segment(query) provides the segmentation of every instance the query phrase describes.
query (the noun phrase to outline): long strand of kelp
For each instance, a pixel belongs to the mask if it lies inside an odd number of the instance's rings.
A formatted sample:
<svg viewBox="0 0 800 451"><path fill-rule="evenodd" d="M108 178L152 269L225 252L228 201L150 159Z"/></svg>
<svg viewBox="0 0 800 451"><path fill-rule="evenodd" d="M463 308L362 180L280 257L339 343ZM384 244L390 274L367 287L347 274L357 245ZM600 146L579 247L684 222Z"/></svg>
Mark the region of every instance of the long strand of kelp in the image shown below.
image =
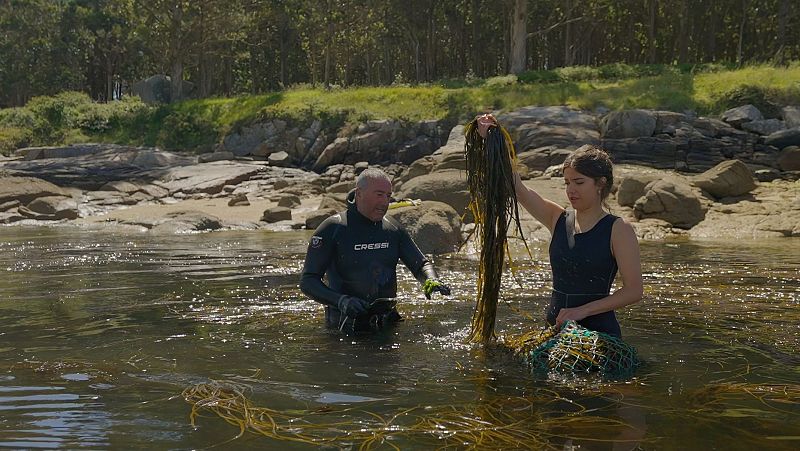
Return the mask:
<svg viewBox="0 0 800 451"><path fill-rule="evenodd" d="M494 338L494 328L505 253L507 246L507 231L513 220L521 237L522 235L514 183L513 167L516 157L510 137L506 131L498 125L490 128L485 139L478 134L478 123L476 118L465 127L465 150L468 182L471 198L470 209L474 217L476 234L480 251L480 261L478 275L478 298L469 337L469 341L485 343Z"/></svg>

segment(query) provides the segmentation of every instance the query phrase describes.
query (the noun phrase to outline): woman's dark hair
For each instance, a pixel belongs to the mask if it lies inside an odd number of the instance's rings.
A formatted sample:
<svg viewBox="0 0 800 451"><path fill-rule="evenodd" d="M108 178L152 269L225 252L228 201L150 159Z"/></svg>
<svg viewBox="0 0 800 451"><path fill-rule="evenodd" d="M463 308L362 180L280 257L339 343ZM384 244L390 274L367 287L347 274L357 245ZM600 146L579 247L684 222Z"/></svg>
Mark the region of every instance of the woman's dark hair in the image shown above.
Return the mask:
<svg viewBox="0 0 800 451"><path fill-rule="evenodd" d="M613 185L613 165L607 153L596 146L587 144L580 147L567 157L563 164L562 169L571 168L584 175L593 179L601 188L601 199L604 206L608 207L606 200L610 193Z"/></svg>

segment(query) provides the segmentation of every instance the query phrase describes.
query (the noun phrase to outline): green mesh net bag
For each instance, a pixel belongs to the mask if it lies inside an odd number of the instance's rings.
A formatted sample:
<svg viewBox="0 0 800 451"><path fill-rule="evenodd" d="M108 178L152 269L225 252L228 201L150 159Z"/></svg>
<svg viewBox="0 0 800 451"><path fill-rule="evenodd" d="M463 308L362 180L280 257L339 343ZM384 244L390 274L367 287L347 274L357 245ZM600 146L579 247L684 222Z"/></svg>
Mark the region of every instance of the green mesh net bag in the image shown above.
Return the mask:
<svg viewBox="0 0 800 451"><path fill-rule="evenodd" d="M572 321L567 321L561 328L551 327L532 331L505 339L505 344L535 371L584 372L597 372L609 376L621 376L630 375L640 364L635 348L616 337L603 333L589 330Z"/></svg>

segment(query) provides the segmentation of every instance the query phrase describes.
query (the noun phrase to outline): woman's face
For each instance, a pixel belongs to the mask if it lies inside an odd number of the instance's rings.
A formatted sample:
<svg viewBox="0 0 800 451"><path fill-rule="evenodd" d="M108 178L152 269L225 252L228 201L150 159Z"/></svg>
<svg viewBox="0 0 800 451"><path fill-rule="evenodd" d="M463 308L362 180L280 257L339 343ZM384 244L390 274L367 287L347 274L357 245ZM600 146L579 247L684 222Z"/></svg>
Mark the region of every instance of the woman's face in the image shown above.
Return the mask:
<svg viewBox="0 0 800 451"><path fill-rule="evenodd" d="M601 198L600 191L602 187L596 183L594 179L583 174L570 167L564 169L565 188L566 194L573 208L577 210L585 210L593 207L601 203Z"/></svg>

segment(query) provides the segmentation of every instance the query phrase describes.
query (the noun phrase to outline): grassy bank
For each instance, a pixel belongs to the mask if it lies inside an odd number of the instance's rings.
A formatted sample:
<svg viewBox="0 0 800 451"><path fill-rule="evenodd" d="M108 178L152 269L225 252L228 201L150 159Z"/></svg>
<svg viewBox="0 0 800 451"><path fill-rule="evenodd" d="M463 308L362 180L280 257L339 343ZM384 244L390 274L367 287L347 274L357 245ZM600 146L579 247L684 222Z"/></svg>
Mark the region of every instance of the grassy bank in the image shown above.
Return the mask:
<svg viewBox="0 0 800 451"><path fill-rule="evenodd" d="M753 102L768 116L777 116L781 105L800 104L800 62L783 68L761 66L733 69L718 65L688 66L643 65L633 66L619 64L599 67L575 67L482 79L445 80L429 85L321 89L313 87L298 87L275 93L241 97L192 100L170 105L148 106L133 98L107 104L94 103L84 94L68 92L52 97L33 98L25 107L0 110L0 152L6 153L16 148L31 145L54 145L90 141L113 142L122 144L155 145L174 150L208 148L237 127L266 118L281 118L291 123L306 124L315 119L322 119L328 128L336 128L346 123L374 119L395 118L411 121L429 119L463 121L477 113L492 110L511 110L528 105L564 105L591 110L600 107L612 109L642 108L678 111L691 110L704 115L713 115L735 106Z"/></svg>

